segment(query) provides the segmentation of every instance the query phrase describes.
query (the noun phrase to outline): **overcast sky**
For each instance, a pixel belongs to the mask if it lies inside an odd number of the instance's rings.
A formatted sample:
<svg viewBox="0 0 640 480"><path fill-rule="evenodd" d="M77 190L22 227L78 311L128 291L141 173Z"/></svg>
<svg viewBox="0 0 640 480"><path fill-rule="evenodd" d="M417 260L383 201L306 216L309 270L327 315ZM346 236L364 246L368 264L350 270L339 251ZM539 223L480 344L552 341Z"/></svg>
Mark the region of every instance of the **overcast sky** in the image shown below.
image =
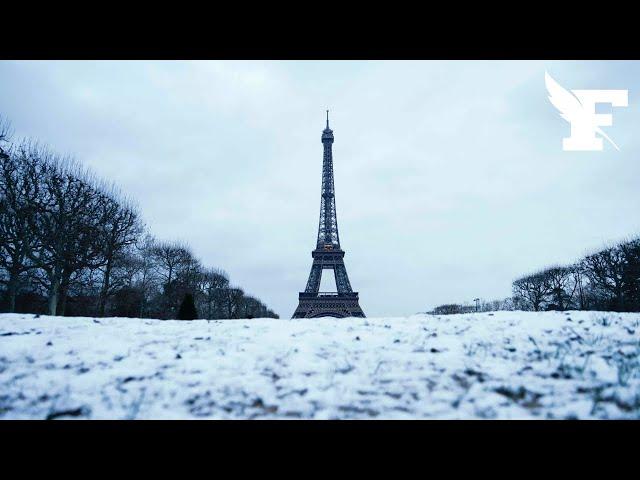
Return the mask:
<svg viewBox="0 0 640 480"><path fill-rule="evenodd" d="M351 61L257 62L14 62L0 61L0 113L11 120L17 137L35 137L61 153L70 153L105 179L113 181L137 201L150 231L160 239L187 241L204 264L226 269L232 282L261 299L283 317L290 318L308 278L318 227L322 158L321 133L328 107L335 137L334 160L338 222L349 277L367 316L405 315L427 310L439 304L509 296L513 278L546 265L571 261L609 241L640 233L640 141L635 134L640 122L637 94L640 84L640 62ZM546 69L566 89L629 89L628 108L600 107L599 113L613 112L613 126L603 128L621 149L620 153L605 141L603 152L562 152L562 138L569 136L569 126L548 101L543 77Z"/></svg>

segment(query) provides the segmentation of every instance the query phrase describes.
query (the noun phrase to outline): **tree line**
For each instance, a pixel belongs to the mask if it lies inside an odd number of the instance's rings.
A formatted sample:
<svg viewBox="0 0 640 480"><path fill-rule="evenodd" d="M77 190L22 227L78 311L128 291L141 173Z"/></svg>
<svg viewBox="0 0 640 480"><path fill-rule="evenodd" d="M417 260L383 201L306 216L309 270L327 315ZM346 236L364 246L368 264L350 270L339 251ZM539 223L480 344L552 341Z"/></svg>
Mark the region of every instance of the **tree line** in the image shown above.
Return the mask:
<svg viewBox="0 0 640 480"><path fill-rule="evenodd" d="M9 123L0 117L0 311L76 316L116 316L169 319L178 317L179 312L189 311L189 318L224 319L238 318L279 317L258 299L231 285L227 274L222 270L204 267L185 243L156 240L146 229L136 205L114 186L99 179L73 159L59 155L34 141L12 142ZM185 308L185 303L192 303L194 308Z"/></svg>
<svg viewBox="0 0 640 480"><path fill-rule="evenodd" d="M586 255L575 263L564 265L555 265L517 278L512 284L512 296L505 299L488 302L482 301L478 305L462 304L448 304L437 306L429 314L444 314L467 313L478 311L515 310L543 311L552 310L593 310L627 312L640 312L640 237L607 246L597 252Z"/></svg>
<svg viewBox="0 0 640 480"><path fill-rule="evenodd" d="M594 253L587 255L574 264L553 266L516 279L513 283L513 300L518 308L535 311L576 309L583 310L602 310L622 312L640 312L640 237L608 246Z"/></svg>
<svg viewBox="0 0 640 480"><path fill-rule="evenodd" d="M455 303L445 304L437 306L427 313L436 315L460 314L478 312L487 312L503 310L515 310L513 299L509 297L504 299L486 301L486 300L479 300L477 304L463 303L465 304Z"/></svg>

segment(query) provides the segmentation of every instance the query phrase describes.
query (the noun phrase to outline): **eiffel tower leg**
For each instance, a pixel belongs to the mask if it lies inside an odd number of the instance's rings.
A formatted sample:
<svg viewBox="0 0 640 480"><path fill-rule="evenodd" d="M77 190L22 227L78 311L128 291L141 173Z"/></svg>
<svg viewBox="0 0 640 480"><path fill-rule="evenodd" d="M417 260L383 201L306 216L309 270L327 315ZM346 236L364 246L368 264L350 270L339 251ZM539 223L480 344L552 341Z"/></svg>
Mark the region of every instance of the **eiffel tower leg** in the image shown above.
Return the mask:
<svg viewBox="0 0 640 480"><path fill-rule="evenodd" d="M305 287L305 292L310 293L318 293L320 285L322 272L322 265L314 263L312 266L306 288Z"/></svg>
<svg viewBox="0 0 640 480"><path fill-rule="evenodd" d="M339 294L350 293L352 292L352 290L348 277L344 263L338 263L334 268L337 290Z"/></svg>

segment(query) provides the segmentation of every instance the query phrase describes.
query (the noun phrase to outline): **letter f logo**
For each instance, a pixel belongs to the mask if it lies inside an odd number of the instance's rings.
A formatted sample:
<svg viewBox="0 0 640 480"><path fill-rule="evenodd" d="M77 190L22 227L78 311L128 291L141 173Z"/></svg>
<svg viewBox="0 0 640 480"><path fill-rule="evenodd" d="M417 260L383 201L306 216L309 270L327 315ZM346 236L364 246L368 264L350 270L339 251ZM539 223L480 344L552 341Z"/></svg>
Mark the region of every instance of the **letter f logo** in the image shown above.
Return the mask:
<svg viewBox="0 0 640 480"><path fill-rule="evenodd" d="M549 74L545 71L545 83L551 103L558 109L562 118L571 123L571 136L563 139L563 151L603 151L603 142L601 137L597 137L596 133L605 138L619 151L618 147L600 127L612 125L612 114L596 114L594 106L598 103L608 103L616 107L626 107L628 103L628 90L574 90L568 91L558 84Z"/></svg>

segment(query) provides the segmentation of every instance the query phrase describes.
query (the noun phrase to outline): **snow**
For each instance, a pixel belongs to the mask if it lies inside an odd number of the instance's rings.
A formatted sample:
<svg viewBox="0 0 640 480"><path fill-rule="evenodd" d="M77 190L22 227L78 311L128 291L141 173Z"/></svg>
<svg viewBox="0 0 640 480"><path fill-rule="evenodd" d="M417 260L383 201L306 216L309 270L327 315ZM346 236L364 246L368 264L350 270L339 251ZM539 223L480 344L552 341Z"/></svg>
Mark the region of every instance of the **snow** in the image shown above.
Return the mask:
<svg viewBox="0 0 640 480"><path fill-rule="evenodd" d="M0 314L0 418L155 419L209 418L222 419L281 418L341 419L502 418L640 418L640 313L565 312L501 312L443 316L417 315L405 318L330 319L267 319L184 322L120 318L99 319Z"/></svg>

